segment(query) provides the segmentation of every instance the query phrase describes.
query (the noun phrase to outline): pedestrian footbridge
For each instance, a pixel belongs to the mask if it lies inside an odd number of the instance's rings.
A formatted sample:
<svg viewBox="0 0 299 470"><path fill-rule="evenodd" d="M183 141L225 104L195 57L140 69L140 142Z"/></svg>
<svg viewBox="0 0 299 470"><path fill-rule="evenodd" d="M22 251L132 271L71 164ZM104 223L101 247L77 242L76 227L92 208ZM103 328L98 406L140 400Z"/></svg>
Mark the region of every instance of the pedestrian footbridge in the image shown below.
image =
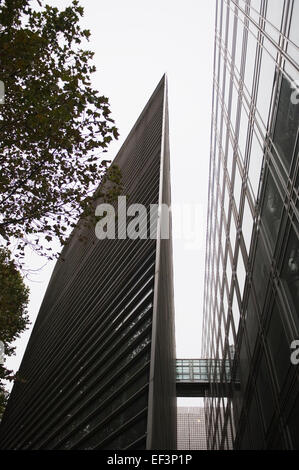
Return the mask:
<svg viewBox="0 0 299 470"><path fill-rule="evenodd" d="M229 361L225 361L220 359L176 359L176 385L177 397L196 397L219 396L228 396L230 393L233 385L235 389L239 387L239 382L236 380L232 381L231 372Z"/></svg>

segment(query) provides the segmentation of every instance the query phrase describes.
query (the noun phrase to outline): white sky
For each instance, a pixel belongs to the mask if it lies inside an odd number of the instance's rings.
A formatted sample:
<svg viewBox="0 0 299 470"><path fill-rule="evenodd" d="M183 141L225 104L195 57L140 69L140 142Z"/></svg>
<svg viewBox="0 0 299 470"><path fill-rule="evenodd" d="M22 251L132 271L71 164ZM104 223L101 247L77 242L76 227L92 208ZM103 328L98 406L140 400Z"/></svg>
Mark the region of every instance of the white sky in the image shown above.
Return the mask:
<svg viewBox="0 0 299 470"><path fill-rule="evenodd" d="M112 115L120 132L120 137L105 157L113 159L165 71L168 76L169 96L172 203L178 205L191 203L199 205L200 221L199 233L202 241L200 249L191 249L186 240L174 240L174 262L177 357L201 357L201 328L203 295L206 215L210 137L210 129L215 0L204 1L200 0L80 0L86 11L81 25L91 30L90 49L94 50L97 71L94 77L94 87L110 99ZM54 264L49 262L46 267L36 273L28 283L31 290L29 313L33 324L35 319L52 271ZM17 371L30 335L31 327L17 342L17 354L6 362L7 366ZM39 267L45 265L45 260L30 255L29 264ZM65 0L47 1L61 7L71 3ZM173 223L176 230L176 218Z"/></svg>

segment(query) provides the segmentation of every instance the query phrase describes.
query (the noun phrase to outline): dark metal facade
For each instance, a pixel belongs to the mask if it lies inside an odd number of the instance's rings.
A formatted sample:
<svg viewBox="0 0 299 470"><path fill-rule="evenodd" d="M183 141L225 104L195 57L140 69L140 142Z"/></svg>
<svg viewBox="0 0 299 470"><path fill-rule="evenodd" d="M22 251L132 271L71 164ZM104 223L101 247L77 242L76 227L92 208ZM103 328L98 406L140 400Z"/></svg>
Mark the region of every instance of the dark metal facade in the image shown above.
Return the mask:
<svg viewBox="0 0 299 470"><path fill-rule="evenodd" d="M210 389L205 400L206 422L209 449L228 449L232 446L237 449L298 449L299 383L297 366L291 363L291 342L299 337L299 212L298 189L299 185L298 136L299 107L295 81L299 79L299 0L218 0L216 6L214 73L211 144L203 336L203 357L223 360L223 365L230 361L233 381L228 382L222 370L222 385L228 389L224 393L210 373ZM240 389L234 386L236 375L240 380Z"/></svg>
<svg viewBox="0 0 299 470"><path fill-rule="evenodd" d="M176 448L175 348L172 273L172 240L136 239L97 240L94 229L85 227L81 221L75 230L70 243L64 248L54 270L23 359L19 373L21 380L15 383L1 424L0 437L2 448L25 449L111 449ZM170 203L167 89L166 77L163 77L115 159L121 169L125 194L129 195L128 204L139 203L147 206L161 202ZM156 227L159 235L160 219Z"/></svg>

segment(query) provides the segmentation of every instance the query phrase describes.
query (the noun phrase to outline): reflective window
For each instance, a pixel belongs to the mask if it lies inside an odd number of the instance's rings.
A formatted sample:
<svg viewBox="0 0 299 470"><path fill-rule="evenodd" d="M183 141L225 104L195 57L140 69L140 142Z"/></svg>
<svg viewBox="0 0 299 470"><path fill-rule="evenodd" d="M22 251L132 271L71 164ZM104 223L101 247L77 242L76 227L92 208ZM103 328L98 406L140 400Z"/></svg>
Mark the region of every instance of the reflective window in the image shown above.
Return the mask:
<svg viewBox="0 0 299 470"><path fill-rule="evenodd" d="M238 210L239 208L240 200L242 185L242 181L241 176L237 165L236 168L234 185L234 196L237 209Z"/></svg>
<svg viewBox="0 0 299 470"><path fill-rule="evenodd" d="M220 72L219 79L220 93L222 94L223 86L223 81L224 65L224 59L221 53L220 56ZM221 95L221 100L222 98L222 96Z"/></svg>
<svg viewBox="0 0 299 470"><path fill-rule="evenodd" d="M269 276L269 263L268 258L266 254L266 248L260 235L258 242L257 248L255 256L253 274L253 278L255 289L257 296L258 303L262 311L265 298L266 292Z"/></svg>
<svg viewBox="0 0 299 470"><path fill-rule="evenodd" d="M261 403L262 411L266 427L268 427L273 414L275 409L275 405L273 396L272 391L273 390L269 372L268 364L266 360L265 351L263 351L261 355L257 365L259 369L256 382L259 395Z"/></svg>
<svg viewBox="0 0 299 470"><path fill-rule="evenodd" d="M266 227L268 237L273 247L275 244L278 236L283 204L282 200L280 196L276 185L270 172L269 172L267 176L265 193L264 198L262 210L262 220Z"/></svg>
<svg viewBox="0 0 299 470"><path fill-rule="evenodd" d="M271 315L267 337L268 347L269 347L272 360L272 364L275 370L277 379L281 389L283 387L286 375L290 366L290 349L284 329L281 316L282 314L276 304Z"/></svg>
<svg viewBox="0 0 299 470"><path fill-rule="evenodd" d="M240 318L240 314L239 309L236 292L234 292L234 294L232 306L232 311L234 322L236 334L238 331L239 324Z"/></svg>
<svg viewBox="0 0 299 470"><path fill-rule="evenodd" d="M296 312L297 318L299 318L299 245L298 236L295 231L293 227L292 227L287 247L286 254L284 261L284 266L282 272L282 278L284 279L286 288L294 311Z"/></svg>
<svg viewBox="0 0 299 470"><path fill-rule="evenodd" d="M240 292L241 298L242 298L245 282L246 276L246 272L243 259L239 251L238 263L237 268L237 276Z"/></svg>
<svg viewBox="0 0 299 470"><path fill-rule="evenodd" d="M251 402L249 406L248 415L249 424L252 431L251 434L252 448L256 450L264 448L264 441L263 428L260 417L260 413L258 407L256 399L256 392L252 397Z"/></svg>
<svg viewBox="0 0 299 470"><path fill-rule="evenodd" d="M250 5L250 13L251 17L253 17L258 23L260 9L261 7L261 0L251 0Z"/></svg>
<svg viewBox="0 0 299 470"><path fill-rule="evenodd" d="M232 11L230 11L229 24L228 41L228 50L232 55L233 41L234 23L234 15Z"/></svg>
<svg viewBox="0 0 299 470"><path fill-rule="evenodd" d="M217 29L220 30L221 24L221 16L222 2L217 2L216 8L217 22Z"/></svg>
<svg viewBox="0 0 299 470"><path fill-rule="evenodd" d="M299 408L299 396L297 396L297 399L289 416L288 421L288 427L292 438L293 444L293 448L295 449L299 449L299 443L298 422L298 417L296 412Z"/></svg>
<svg viewBox="0 0 299 470"><path fill-rule="evenodd" d="M226 127L224 127L222 133L222 142L221 144L222 152L225 153L226 144L227 136L227 131Z"/></svg>
<svg viewBox="0 0 299 470"><path fill-rule="evenodd" d="M222 41L225 42L226 32L227 12L228 8L226 4L224 3L223 2L222 17Z"/></svg>
<svg viewBox="0 0 299 470"><path fill-rule="evenodd" d="M270 106L271 96L272 92L274 76L275 72L275 64L274 59L270 56L266 50L263 50L262 54L260 75L259 80L259 85L257 101L257 108L262 119L265 129L267 126L268 117ZM275 58L276 51L273 53ZM267 44L267 48L269 47Z"/></svg>
<svg viewBox="0 0 299 470"><path fill-rule="evenodd" d="M251 240L253 225L253 219L247 198L245 198L244 210L242 226L242 231L246 248L248 255L249 253Z"/></svg>
<svg viewBox="0 0 299 470"><path fill-rule="evenodd" d="M229 143L227 155L227 164L226 162L227 169L230 175L232 170L233 154L233 148L230 142Z"/></svg>
<svg viewBox="0 0 299 470"><path fill-rule="evenodd" d="M244 19L244 15L242 13L238 12L238 20L237 27L236 44L235 63L235 67L236 67L239 73L240 73L241 67L242 51L243 41L243 35L244 27L243 23Z"/></svg>
<svg viewBox="0 0 299 470"><path fill-rule="evenodd" d="M273 0L270 2L268 2L268 4L266 16L267 22L265 28L266 32L268 32L272 38L276 40L276 42L278 42L279 36L279 32L281 28L282 17L284 2L284 0Z"/></svg>
<svg viewBox="0 0 299 470"><path fill-rule="evenodd" d="M221 190L223 183L223 181L224 172L223 167L222 160L219 160L219 185Z"/></svg>
<svg viewBox="0 0 299 470"><path fill-rule="evenodd" d="M230 234L230 241L233 253L234 251L236 239L236 235L237 233L235 224L234 217L231 217Z"/></svg>
<svg viewBox="0 0 299 470"><path fill-rule="evenodd" d="M226 217L227 220L228 216L229 210L230 198L228 186L228 181L227 183L228 178L226 175L226 184L224 186L224 209Z"/></svg>
<svg viewBox="0 0 299 470"><path fill-rule="evenodd" d="M251 90L252 88L254 71L257 42L256 38L254 37L252 33L249 32L248 35L247 51L246 58L246 64L244 78L245 84L250 94L251 94Z"/></svg>
<svg viewBox="0 0 299 470"><path fill-rule="evenodd" d="M227 261L226 274L229 287L231 283L232 273L232 269L229 255Z"/></svg>
<svg viewBox="0 0 299 470"><path fill-rule="evenodd" d="M261 171L261 167L263 159L263 150L256 136L255 132L253 132L251 149L249 167L249 182L253 192L255 199L257 196L260 177Z"/></svg>
<svg viewBox="0 0 299 470"><path fill-rule="evenodd" d="M228 111L229 101L229 96L231 84L231 80L229 72L229 62L227 62L226 79L226 84L225 95L224 99L225 105Z"/></svg>
<svg viewBox="0 0 299 470"><path fill-rule="evenodd" d="M234 132L235 132L236 119L238 104L238 91L234 85L233 88L232 94L231 111L231 124L233 128Z"/></svg>
<svg viewBox="0 0 299 470"><path fill-rule="evenodd" d="M253 356L253 354L257 338L259 324L256 310L253 299L252 292L249 297L248 306L246 310L246 328L249 346L250 351Z"/></svg>
<svg viewBox="0 0 299 470"><path fill-rule="evenodd" d="M248 122L248 115L243 106L242 108L240 121L239 138L239 142L240 154L243 161L245 157L245 152L247 136Z"/></svg>
<svg viewBox="0 0 299 470"><path fill-rule="evenodd" d="M290 82L286 79L282 78L278 107L275 129L273 139L274 145L278 153L278 157L282 162L287 170L289 170L292 159L296 139L298 131L299 115L299 106L292 103L291 96L293 92Z"/></svg>
<svg viewBox="0 0 299 470"><path fill-rule="evenodd" d="M240 348L239 366L239 370L237 371L237 375L240 379L240 381L241 389L245 389L247 382L250 370L250 357L249 357L244 337L243 335L243 339Z"/></svg>
<svg viewBox="0 0 299 470"><path fill-rule="evenodd" d="M298 26L299 10L299 2L295 0L293 3L293 7L291 25L289 35L289 37L293 43L297 46L297 48L294 46L289 44L288 48L288 52L291 56L298 64L299 60L299 30ZM299 77L295 77L293 78L297 78Z"/></svg>

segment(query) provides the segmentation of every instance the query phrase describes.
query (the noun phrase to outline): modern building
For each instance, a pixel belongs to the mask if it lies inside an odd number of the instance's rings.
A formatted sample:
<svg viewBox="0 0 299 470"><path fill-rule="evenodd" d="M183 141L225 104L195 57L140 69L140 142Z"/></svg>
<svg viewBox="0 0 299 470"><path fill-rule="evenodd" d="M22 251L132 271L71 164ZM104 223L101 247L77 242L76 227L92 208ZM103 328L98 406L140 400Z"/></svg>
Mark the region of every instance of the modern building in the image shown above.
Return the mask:
<svg viewBox="0 0 299 470"><path fill-rule="evenodd" d="M95 228L79 222L56 264L28 344L19 372L19 379L14 386L1 424L0 439L2 449L176 449L176 437L175 348L171 235L168 239L160 236L164 215L163 211L155 221L157 237L142 239L125 238L125 225L120 226L121 237L101 240L95 236ZM170 185L167 84L165 75L157 87L113 162L121 169L124 192L130 204L137 203L148 207L152 204L170 204Z"/></svg>
<svg viewBox="0 0 299 470"><path fill-rule="evenodd" d="M204 408L199 406L190 407L184 406L179 406L177 409L177 450L207 450L206 434L205 427L205 415Z"/></svg>
<svg viewBox="0 0 299 470"><path fill-rule="evenodd" d="M299 65L299 0L218 0L216 8L213 102L212 113L208 216L202 357L223 361L222 385L210 377L210 388L205 399L206 426L208 449L299 449L298 417L299 413L299 384L298 367L291 362L291 342L299 337L299 166L298 151L299 95L298 91ZM227 379L224 364L230 363L230 373L240 381L237 388L235 380Z"/></svg>

